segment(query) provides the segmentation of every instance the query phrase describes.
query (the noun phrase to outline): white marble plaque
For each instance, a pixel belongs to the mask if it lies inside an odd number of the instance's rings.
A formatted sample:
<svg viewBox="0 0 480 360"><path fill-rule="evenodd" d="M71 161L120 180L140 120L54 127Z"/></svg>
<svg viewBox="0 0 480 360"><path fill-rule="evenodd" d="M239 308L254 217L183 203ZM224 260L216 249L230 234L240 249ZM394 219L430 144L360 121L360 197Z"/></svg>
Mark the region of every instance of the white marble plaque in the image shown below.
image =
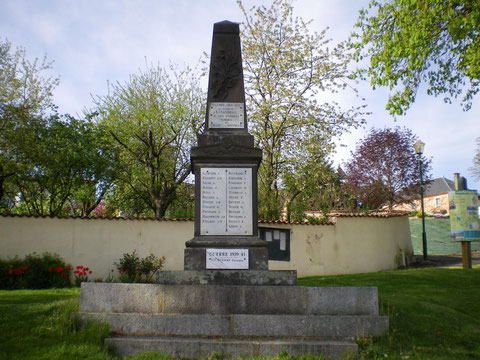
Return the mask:
<svg viewBox="0 0 480 360"><path fill-rule="evenodd" d="M217 102L213 102L209 104L209 128L226 128L230 129L235 128L244 128L244 103L235 103Z"/></svg>
<svg viewBox="0 0 480 360"><path fill-rule="evenodd" d="M249 253L248 249L206 249L206 269L249 269Z"/></svg>
<svg viewBox="0 0 480 360"><path fill-rule="evenodd" d="M252 168L201 168L200 201L200 235L253 235L252 187Z"/></svg>

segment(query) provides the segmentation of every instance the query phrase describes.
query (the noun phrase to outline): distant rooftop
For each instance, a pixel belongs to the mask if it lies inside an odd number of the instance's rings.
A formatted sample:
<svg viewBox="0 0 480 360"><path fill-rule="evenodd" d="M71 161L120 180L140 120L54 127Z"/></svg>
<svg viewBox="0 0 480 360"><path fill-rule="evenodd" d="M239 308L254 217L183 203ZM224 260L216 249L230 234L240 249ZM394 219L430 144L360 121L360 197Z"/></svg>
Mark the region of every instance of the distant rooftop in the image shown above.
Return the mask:
<svg viewBox="0 0 480 360"><path fill-rule="evenodd" d="M439 194L446 193L451 191L455 191L455 185L454 181L442 177L440 178L433 179L429 181L425 188L425 196L431 196Z"/></svg>

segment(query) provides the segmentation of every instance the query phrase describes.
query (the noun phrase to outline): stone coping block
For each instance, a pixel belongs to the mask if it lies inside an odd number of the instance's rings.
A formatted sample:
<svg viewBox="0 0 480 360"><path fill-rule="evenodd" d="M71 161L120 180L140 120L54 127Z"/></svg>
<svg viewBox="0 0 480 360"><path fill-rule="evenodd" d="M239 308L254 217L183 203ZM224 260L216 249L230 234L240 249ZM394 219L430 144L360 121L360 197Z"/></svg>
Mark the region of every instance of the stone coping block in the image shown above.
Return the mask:
<svg viewBox="0 0 480 360"><path fill-rule="evenodd" d="M82 283L80 301L80 312L121 312L159 314L285 314L312 315L378 315L378 292L376 287L316 287L282 286L193 285L128 284L124 283L88 283Z"/></svg>
<svg viewBox="0 0 480 360"><path fill-rule="evenodd" d="M244 270L240 271L236 270L187 270L183 271L162 271L156 274L156 283L164 285L254 285L258 286L273 285L277 285L290 286L297 285L297 274L295 270L280 271L258 270Z"/></svg>
<svg viewBox="0 0 480 360"><path fill-rule="evenodd" d="M116 334L142 336L213 336L236 337L264 337L313 338L318 337L341 338L355 338L382 335L388 328L388 316L358 316L344 315L340 316L320 315L161 315L122 313L79 313L82 322L91 319L109 323L111 331Z"/></svg>
<svg viewBox="0 0 480 360"><path fill-rule="evenodd" d="M302 340L274 339L270 340L246 339L228 339L218 338L214 339L200 338L156 337L111 337L105 339L106 346L114 349L119 356L130 356L150 352L157 352L169 354L174 358L203 358L212 353L220 353L232 359L244 356L276 356L284 351L291 355L298 356L307 354L322 355L331 359L337 359L348 354L352 357L356 354L358 345L352 341L324 340Z"/></svg>

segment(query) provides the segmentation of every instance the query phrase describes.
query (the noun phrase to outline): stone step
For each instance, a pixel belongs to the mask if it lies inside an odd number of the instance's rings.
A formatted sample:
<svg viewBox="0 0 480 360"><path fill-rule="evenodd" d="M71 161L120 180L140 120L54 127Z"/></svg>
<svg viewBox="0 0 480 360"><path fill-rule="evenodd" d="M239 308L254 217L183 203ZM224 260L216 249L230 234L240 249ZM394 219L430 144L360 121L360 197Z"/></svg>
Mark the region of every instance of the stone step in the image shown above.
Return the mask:
<svg viewBox="0 0 480 360"><path fill-rule="evenodd" d="M268 285L287 286L297 286L297 271L281 271L259 270L244 270L240 271L236 270L186 270L184 271L162 271L157 274L156 279L156 283L164 285L245 285L264 286Z"/></svg>
<svg viewBox="0 0 480 360"><path fill-rule="evenodd" d="M276 314L319 315L378 315L378 293L376 287L315 287L281 286L200 285L127 284L122 283L82 283L80 302L80 312L92 312L168 314Z"/></svg>
<svg viewBox="0 0 480 360"><path fill-rule="evenodd" d="M171 354L175 358L196 358L205 357L214 352L219 353L231 358L236 358L242 356L275 356L284 351L292 355L299 356L308 354L325 356L332 359L336 359L347 354L357 354L357 345L354 341L320 340L280 339L243 339L221 338L149 337L123 337L106 337L105 342L107 346L114 349L117 354L123 357L150 352L158 352Z"/></svg>
<svg viewBox="0 0 480 360"><path fill-rule="evenodd" d="M123 313L80 313L80 317L84 322L88 319L93 319L109 323L111 332L124 335L173 336L213 336L236 337L295 337L310 338L319 337L342 338L353 338L382 335L388 328L388 316L336 316L314 315L162 315Z"/></svg>

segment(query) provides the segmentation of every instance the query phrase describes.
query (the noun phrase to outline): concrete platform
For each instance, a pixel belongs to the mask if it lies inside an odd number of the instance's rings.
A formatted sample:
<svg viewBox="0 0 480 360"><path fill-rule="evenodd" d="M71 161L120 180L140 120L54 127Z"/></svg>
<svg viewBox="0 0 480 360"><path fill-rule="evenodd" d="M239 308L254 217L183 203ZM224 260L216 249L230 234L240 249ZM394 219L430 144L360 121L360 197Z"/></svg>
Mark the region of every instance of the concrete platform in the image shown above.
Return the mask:
<svg viewBox="0 0 480 360"><path fill-rule="evenodd" d="M293 355L320 354L330 358L337 358L349 352L356 353L357 346L353 339L375 335L380 335L388 330L388 317L378 315L377 289L373 287L319 287L239 285L177 285L106 283L82 283L80 300L80 318L82 322L92 319L108 322L113 336L108 338L104 342L122 356L151 352L171 353L174 357L191 358L204 357L215 351L230 357L249 356L275 356L284 350Z"/></svg>
<svg viewBox="0 0 480 360"><path fill-rule="evenodd" d="M376 287L311 287L289 286L270 286L174 285L142 284L110 283L90 283L82 283L80 302L80 312L88 312L170 314L210 314L215 315L234 314L333 315L378 315L378 293Z"/></svg>
<svg viewBox="0 0 480 360"><path fill-rule="evenodd" d="M371 335L381 335L388 326L388 317L382 316L346 316L324 315L178 315L161 315L126 313L80 313L81 320L93 319L109 323L111 331L117 334L143 336L217 336L234 338L249 337L279 337L298 338L313 337L356 338Z"/></svg>
<svg viewBox="0 0 480 360"><path fill-rule="evenodd" d="M245 285L264 286L268 285L289 286L297 285L297 271L280 271L258 270L244 270L240 271L236 270L186 270L184 271L162 271L157 274L156 279L156 283L164 285Z"/></svg>
<svg viewBox="0 0 480 360"><path fill-rule="evenodd" d="M126 356L135 355L147 352L157 352L168 353L177 358L194 358L205 357L214 352L221 353L229 357L234 358L242 356L275 356L284 351L297 356L308 354L319 355L323 355L329 358L338 358L348 353L355 354L357 351L357 344L350 341L327 340L267 339L259 341L258 339L198 338L160 337L109 337L104 342L121 356Z"/></svg>

